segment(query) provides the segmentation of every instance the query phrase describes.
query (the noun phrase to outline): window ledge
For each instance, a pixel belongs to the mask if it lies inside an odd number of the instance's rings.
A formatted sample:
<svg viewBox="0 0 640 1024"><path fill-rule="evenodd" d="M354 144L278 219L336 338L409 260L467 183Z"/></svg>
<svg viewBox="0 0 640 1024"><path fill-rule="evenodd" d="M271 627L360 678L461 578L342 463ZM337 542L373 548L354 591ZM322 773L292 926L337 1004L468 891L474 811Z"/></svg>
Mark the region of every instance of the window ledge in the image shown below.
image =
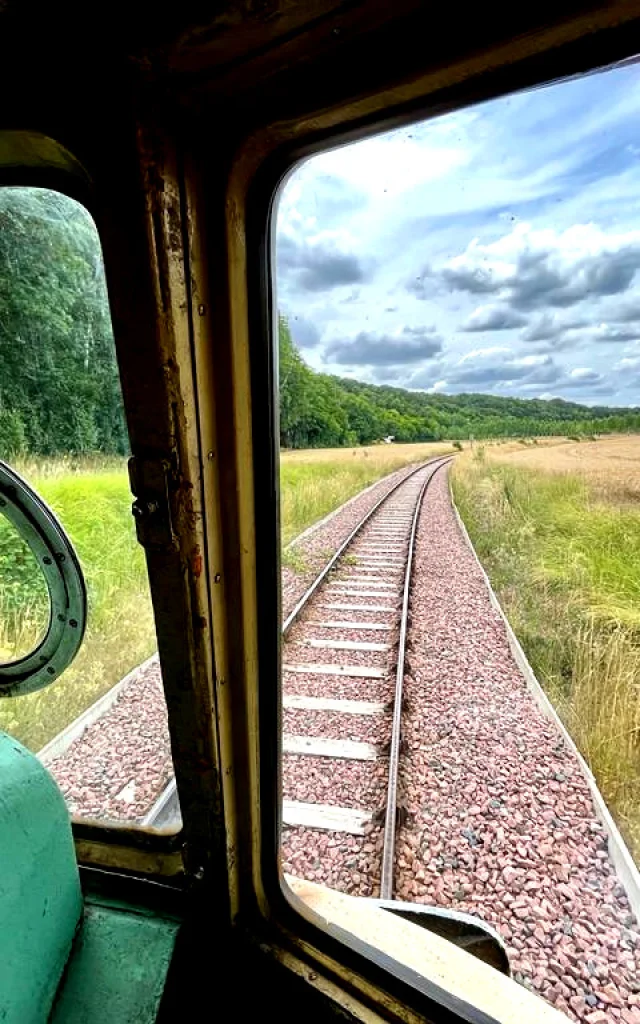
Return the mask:
<svg viewBox="0 0 640 1024"><path fill-rule="evenodd" d="M364 898L352 897L320 885L287 875L285 880L292 892L317 915L323 919L328 931L334 926L345 930L464 1002L475 1007L501 1024L567 1024L568 1017L522 986L444 938L399 918Z"/></svg>

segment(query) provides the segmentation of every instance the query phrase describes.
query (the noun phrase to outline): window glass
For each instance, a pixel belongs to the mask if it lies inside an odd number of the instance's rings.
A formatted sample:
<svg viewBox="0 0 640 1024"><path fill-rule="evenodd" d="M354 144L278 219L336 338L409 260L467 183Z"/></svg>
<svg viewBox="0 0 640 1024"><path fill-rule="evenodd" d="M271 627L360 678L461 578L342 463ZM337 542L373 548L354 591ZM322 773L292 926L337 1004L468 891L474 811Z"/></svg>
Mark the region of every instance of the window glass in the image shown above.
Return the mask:
<svg viewBox="0 0 640 1024"><path fill-rule="evenodd" d="M636 131L640 71L632 64L415 124L310 158L290 175L280 195L274 277L278 303L283 594L282 865L292 887L308 881L368 899L393 898L420 908L462 912L496 930L517 980L580 1022L631 1020L640 1012L638 931L640 842L640 729L638 621L640 586L640 167Z"/></svg>
<svg viewBox="0 0 640 1024"><path fill-rule="evenodd" d="M74 546L84 573L88 595L88 618L84 642L75 660L53 684L35 693L0 700L0 726L41 756L59 783L74 817L141 824L154 823L154 807L173 776L162 686L144 554L136 540L127 470L128 442L99 239L92 219L81 205L53 191L29 188L0 189L0 458L14 468L53 510ZM49 617L48 593L33 557L13 526L0 515L0 649L4 662L29 653L47 629Z"/></svg>

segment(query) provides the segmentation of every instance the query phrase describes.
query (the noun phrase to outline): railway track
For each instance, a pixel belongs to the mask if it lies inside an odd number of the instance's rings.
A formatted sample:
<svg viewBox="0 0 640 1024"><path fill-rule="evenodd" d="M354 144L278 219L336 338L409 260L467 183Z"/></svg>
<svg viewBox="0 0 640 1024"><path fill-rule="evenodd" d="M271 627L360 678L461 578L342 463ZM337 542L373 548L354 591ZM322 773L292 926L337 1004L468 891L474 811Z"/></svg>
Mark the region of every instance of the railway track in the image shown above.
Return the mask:
<svg viewBox="0 0 640 1024"><path fill-rule="evenodd" d="M351 766L354 776L384 762L389 770L385 788L375 787L382 802L374 810L342 806L313 791L306 800L283 799L282 824L361 836L368 822L384 816L381 899L392 898L402 701L402 688L415 531L424 493L437 470L450 461L450 457L435 459L411 473L384 495L362 518L332 556L283 623L283 783L285 791L293 783L300 758L310 766L320 758L327 766L338 766L343 779ZM173 778L141 821L146 827L175 828L180 824L179 799ZM389 734L380 744L330 735L335 716L348 716L352 733L374 724L375 731ZM355 685L359 689L376 689L381 699L351 699L343 694ZM312 734L304 728L304 720L312 720ZM302 723L288 730L287 721ZM308 692L322 688L324 695ZM319 777L327 782L326 770Z"/></svg>
<svg viewBox="0 0 640 1024"><path fill-rule="evenodd" d="M306 799L284 796L282 817L285 828L298 826L348 835L362 835L369 821L385 819L381 896L388 899L392 893L404 663L414 537L422 499L432 477L451 457L442 457L418 467L391 488L360 519L295 605L283 624L283 782L285 793L321 761L324 770L316 772L324 792L306 787ZM138 819L144 827L173 830L180 826L181 817L176 784L172 777ZM346 806L329 795L332 771L343 780L352 774L354 787L364 771L376 782L368 796L377 806ZM71 728L74 736L82 733L82 716ZM104 724L110 708L106 705L100 716ZM331 734L337 720L341 725Z"/></svg>
<svg viewBox="0 0 640 1024"><path fill-rule="evenodd" d="M283 667L283 826L319 829L333 834L364 835L370 822L383 822L380 898L392 899L398 800L398 770L401 736L402 698L414 539L423 498L431 479L450 459L445 457L426 464L403 481L368 513L336 552L283 624Z"/></svg>

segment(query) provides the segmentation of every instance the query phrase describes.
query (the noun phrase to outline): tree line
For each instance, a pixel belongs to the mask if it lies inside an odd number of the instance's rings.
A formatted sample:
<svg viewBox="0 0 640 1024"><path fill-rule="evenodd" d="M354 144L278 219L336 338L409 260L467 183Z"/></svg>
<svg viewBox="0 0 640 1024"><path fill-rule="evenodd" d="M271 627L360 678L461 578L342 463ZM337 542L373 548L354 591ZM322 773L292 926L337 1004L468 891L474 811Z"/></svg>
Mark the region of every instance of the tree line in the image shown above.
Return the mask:
<svg viewBox="0 0 640 1024"><path fill-rule="evenodd" d="M99 240L92 219L80 205L56 193L40 189L0 188L0 457L33 454L91 453L126 454L128 445ZM285 448L352 446L371 443L390 435L400 442L640 430L640 410L590 408L562 401L523 400L476 394L449 396L372 385L315 372L305 363L295 345L286 318L279 319L280 397L280 440Z"/></svg>
<svg viewBox="0 0 640 1024"><path fill-rule="evenodd" d="M57 193L38 189L0 188L0 454L94 452L125 453L128 447L101 253L94 222L80 205Z"/></svg>
<svg viewBox="0 0 640 1024"><path fill-rule="evenodd" d="M304 362L293 341L287 319L279 317L280 384L280 439L282 448L352 446L372 443L391 435L397 442L412 442L562 435L587 435L640 430L640 409L619 409L604 407L589 407L561 400L520 399L482 394L445 395L406 390L386 385L374 385L315 372Z"/></svg>

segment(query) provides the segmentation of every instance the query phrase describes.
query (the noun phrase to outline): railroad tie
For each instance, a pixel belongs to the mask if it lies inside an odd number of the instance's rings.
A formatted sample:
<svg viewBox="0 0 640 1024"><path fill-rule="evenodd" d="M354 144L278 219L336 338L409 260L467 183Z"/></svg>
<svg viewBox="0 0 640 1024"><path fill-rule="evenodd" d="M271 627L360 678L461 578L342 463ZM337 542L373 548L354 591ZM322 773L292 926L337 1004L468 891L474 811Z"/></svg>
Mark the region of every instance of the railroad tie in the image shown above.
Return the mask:
<svg viewBox="0 0 640 1024"><path fill-rule="evenodd" d="M385 709L385 704L381 702L336 698L317 697L293 694L284 694L283 699L283 705L284 709L334 712L359 715L371 715L383 713Z"/></svg>
<svg viewBox="0 0 640 1024"><path fill-rule="evenodd" d="M311 638L307 640L295 641L298 645L324 649L339 650L368 651L388 651L393 646L387 643L370 641L335 640Z"/></svg>
<svg viewBox="0 0 640 1024"><path fill-rule="evenodd" d="M284 734L282 740L282 749L284 754L306 755L327 758L366 761L375 761L378 756L375 746L367 742L319 737L303 735Z"/></svg>
<svg viewBox="0 0 640 1024"><path fill-rule="evenodd" d="M337 595L346 597L359 598L367 597L382 598L395 598L397 602L399 598L398 595L383 589L376 589L352 587L344 584L330 584L333 588L333 592Z"/></svg>
<svg viewBox="0 0 640 1024"><path fill-rule="evenodd" d="M313 663L305 664L283 664L283 672L302 674L331 675L346 677L379 679L386 678L389 673L385 668L356 665L344 665Z"/></svg>
<svg viewBox="0 0 640 1024"><path fill-rule="evenodd" d="M284 800L282 808L282 820L285 825L362 835L365 831L365 826L372 820L373 814L370 812L344 807Z"/></svg>
<svg viewBox="0 0 640 1024"><path fill-rule="evenodd" d="M397 584L390 583L386 581L382 582L375 580L367 580L363 578L354 577L353 579L347 576L334 579L327 584L331 587L348 587L354 589L364 588L368 590L372 589L376 590L397 592L399 588ZM391 596L388 592L384 596Z"/></svg>
<svg viewBox="0 0 640 1024"><path fill-rule="evenodd" d="M327 629L363 630L382 631L391 631L394 627L389 624L378 622L367 622L348 620L308 620L307 625L318 628Z"/></svg>
<svg viewBox="0 0 640 1024"><path fill-rule="evenodd" d="M319 605L319 607L330 610L347 611L384 612L392 613L397 611L396 605L362 604L357 604L345 602L330 602Z"/></svg>

